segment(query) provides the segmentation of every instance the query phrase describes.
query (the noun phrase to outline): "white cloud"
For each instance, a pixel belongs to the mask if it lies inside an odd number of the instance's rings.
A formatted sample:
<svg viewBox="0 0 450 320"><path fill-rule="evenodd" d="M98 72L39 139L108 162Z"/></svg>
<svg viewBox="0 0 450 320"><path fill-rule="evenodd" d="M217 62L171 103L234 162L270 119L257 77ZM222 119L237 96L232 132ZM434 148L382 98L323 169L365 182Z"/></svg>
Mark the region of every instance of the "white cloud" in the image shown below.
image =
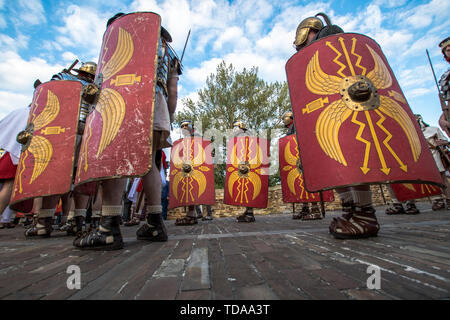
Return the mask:
<svg viewBox="0 0 450 320"><path fill-rule="evenodd" d="M34 89L33 84L36 79L39 79L43 82L48 81L52 75L62 70L64 66L58 65L51 65L41 58L32 58L29 60L25 60L15 52L11 51L7 51L5 52L0 52L0 82L2 85L2 90L7 90L15 94L22 94L29 95L31 98ZM11 77L12 74L20 75L15 77Z"/></svg>
<svg viewBox="0 0 450 320"><path fill-rule="evenodd" d="M31 102L32 96L32 90L30 94L12 93L14 92L0 90L0 120L8 114L14 110L28 106Z"/></svg>
<svg viewBox="0 0 450 320"><path fill-rule="evenodd" d="M79 58L73 53L68 51L67 51L62 54L62 59L63 57L64 62L72 62L77 59Z"/></svg>
<svg viewBox="0 0 450 320"><path fill-rule="evenodd" d="M28 37L21 34L20 34L14 39L6 35L2 34L0 34L0 48L8 48L9 50L18 51L19 49L23 49L27 48L29 39Z"/></svg>
<svg viewBox="0 0 450 320"><path fill-rule="evenodd" d="M17 2L18 8L14 9L15 15L11 18L14 24L18 26L21 26L25 24L33 26L33 25L37 25L41 23L45 23L46 19L44 9L40 0L35 0L31 1L27 0L20 0Z"/></svg>
<svg viewBox="0 0 450 320"><path fill-rule="evenodd" d="M417 29L426 27L448 20L448 12L450 12L450 2L447 0L433 0L428 3L415 7L399 15L399 19L404 19L405 24L406 24L411 28Z"/></svg>
<svg viewBox="0 0 450 320"><path fill-rule="evenodd" d="M206 81L207 77L212 73L215 73L217 66L222 60L218 58L213 58L207 61L203 61L199 67L190 68L186 70L183 76L183 80L185 79L189 82L197 89L201 88Z"/></svg>
<svg viewBox="0 0 450 320"><path fill-rule="evenodd" d="M4 15L0 15L0 29L2 29L6 27L7 25L6 21L3 16Z"/></svg>
<svg viewBox="0 0 450 320"><path fill-rule="evenodd" d="M405 90L405 95L407 98L408 99L418 97L433 92L433 89L431 88L414 88L416 89L409 90Z"/></svg>
<svg viewBox="0 0 450 320"><path fill-rule="evenodd" d="M247 49L250 45L250 42L244 36L243 30L241 28L234 26L225 29L217 39L214 44L214 51L218 51L222 49L224 45L228 44L228 48L231 47L234 49L238 50L241 48Z"/></svg>
<svg viewBox="0 0 450 320"><path fill-rule="evenodd" d="M391 8L403 6L407 1L408 0L378 0L374 1L374 4L388 8Z"/></svg>
<svg viewBox="0 0 450 320"><path fill-rule="evenodd" d="M101 47L103 34L106 28L106 23L107 19L102 17L95 9L81 7L74 5L70 5L66 10L66 14L63 18L64 26L56 28L60 34L57 38L57 42L66 47L76 47L86 49L85 54L89 56L98 56Z"/></svg>

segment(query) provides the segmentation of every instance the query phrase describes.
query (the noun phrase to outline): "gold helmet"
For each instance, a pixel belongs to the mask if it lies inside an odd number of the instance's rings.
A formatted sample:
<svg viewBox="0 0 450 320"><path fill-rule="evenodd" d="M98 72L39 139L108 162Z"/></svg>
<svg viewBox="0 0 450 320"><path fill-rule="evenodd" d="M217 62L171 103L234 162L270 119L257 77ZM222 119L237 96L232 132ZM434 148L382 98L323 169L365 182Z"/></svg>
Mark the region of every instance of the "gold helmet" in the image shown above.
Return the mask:
<svg viewBox="0 0 450 320"><path fill-rule="evenodd" d="M79 71L84 72L92 75L95 76L97 65L95 62L86 62L82 64L82 66L78 69L73 69L74 71L81 72Z"/></svg>
<svg viewBox="0 0 450 320"><path fill-rule="evenodd" d="M287 111L283 114L282 119L282 120L285 126L288 126L291 122L293 119L293 112L291 111Z"/></svg>
<svg viewBox="0 0 450 320"><path fill-rule="evenodd" d="M447 38L440 42L439 46L442 50L446 48L449 44L450 46L450 37L447 37Z"/></svg>
<svg viewBox="0 0 450 320"><path fill-rule="evenodd" d="M244 122L240 120L235 120L237 121L234 121L233 125L233 129L234 127L238 127L243 130L246 130L246 126Z"/></svg>
<svg viewBox="0 0 450 320"><path fill-rule="evenodd" d="M296 32L296 35L294 43L295 46L299 46L305 43L307 39L309 33L311 29L314 30L318 31L322 29L323 27L323 23L319 18L315 17L309 17L305 19L298 25Z"/></svg>
<svg viewBox="0 0 450 320"><path fill-rule="evenodd" d="M182 128L182 129L186 127L192 127L192 121L188 120L182 120L180 123L180 128Z"/></svg>

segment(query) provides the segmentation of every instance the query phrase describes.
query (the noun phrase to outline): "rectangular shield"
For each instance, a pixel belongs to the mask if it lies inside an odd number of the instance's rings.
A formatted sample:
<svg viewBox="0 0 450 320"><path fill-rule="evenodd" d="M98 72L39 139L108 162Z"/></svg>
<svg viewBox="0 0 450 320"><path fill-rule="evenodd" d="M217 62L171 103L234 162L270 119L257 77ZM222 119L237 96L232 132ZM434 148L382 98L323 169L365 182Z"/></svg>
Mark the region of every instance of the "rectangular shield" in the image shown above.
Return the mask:
<svg viewBox="0 0 450 320"><path fill-rule="evenodd" d="M279 140L279 160L281 180L283 201L287 203L297 203L320 202L320 193L310 193L305 189L303 174L301 170L301 164L299 154L299 149L297 143L296 135L289 135L280 139ZM334 194L332 190L323 192L323 202L334 202Z"/></svg>
<svg viewBox="0 0 450 320"><path fill-rule="evenodd" d="M101 75L103 79L99 98L94 111L88 116L82 142L75 184L91 181L129 176L143 176L150 170L151 166L153 122L154 109L157 59L157 53L160 34L160 16L150 12L140 12L125 15L114 21L105 32L97 70L97 79Z"/></svg>
<svg viewBox="0 0 450 320"><path fill-rule="evenodd" d="M267 140L262 138L250 136L242 136L231 138L227 144L227 155L226 176L224 192L224 204L239 206L258 208L266 208L268 199L269 144Z"/></svg>
<svg viewBox="0 0 450 320"><path fill-rule="evenodd" d="M17 169L11 201L11 208L24 211L19 203L31 198L65 193L70 191L73 177L74 158L76 143L82 85L79 81L51 81L42 84L35 89L26 130L19 133L18 139L22 141L23 146Z"/></svg>
<svg viewBox="0 0 450 320"><path fill-rule="evenodd" d="M286 64L286 70L292 106L300 149L306 188L312 192L343 186L389 182L408 182L441 184L441 178L422 133L414 117L403 93L379 45L369 37L359 34L346 33L328 36L312 43L293 55Z"/></svg>
<svg viewBox="0 0 450 320"><path fill-rule="evenodd" d="M401 184L391 184L392 190L393 190L398 201L403 202L409 200L417 199L434 196L442 194L441 188L435 185L425 184L418 184L405 183Z"/></svg>
<svg viewBox="0 0 450 320"><path fill-rule="evenodd" d="M198 137L187 137L175 141L171 152L170 167L170 182L169 209L183 206L198 205L203 204L212 206L215 202L215 193L214 176L211 149L211 141Z"/></svg>

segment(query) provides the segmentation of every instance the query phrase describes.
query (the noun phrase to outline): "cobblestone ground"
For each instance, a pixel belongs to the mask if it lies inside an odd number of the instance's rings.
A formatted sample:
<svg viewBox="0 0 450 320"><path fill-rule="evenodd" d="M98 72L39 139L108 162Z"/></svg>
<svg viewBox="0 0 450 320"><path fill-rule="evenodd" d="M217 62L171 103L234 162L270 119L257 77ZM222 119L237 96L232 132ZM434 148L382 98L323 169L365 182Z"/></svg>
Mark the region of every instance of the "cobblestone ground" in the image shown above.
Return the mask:
<svg viewBox="0 0 450 320"><path fill-rule="evenodd" d="M336 240L327 232L331 218L338 216L339 212L327 212L325 219L317 221L292 220L291 214L274 214L266 216L256 216L256 223L244 224L236 222L234 218L222 218L211 221L201 221L195 226L175 226L173 221L166 221L170 240L162 244L135 240L136 227L122 227L125 244L124 250L107 252L79 251L72 246L72 238L55 230L51 238L26 240L21 227L0 230L0 299L190 299L224 299L228 300L251 299L290 299L450 299L450 211L432 212L430 203L420 203L421 214L413 216L408 215L388 216L384 214L385 207L376 207L381 229L378 237L364 240ZM68 290L67 285L69 265L77 265L81 272L81 290ZM375 284L376 270L368 273L370 265L378 266L380 281L380 289L369 289L367 283Z"/></svg>

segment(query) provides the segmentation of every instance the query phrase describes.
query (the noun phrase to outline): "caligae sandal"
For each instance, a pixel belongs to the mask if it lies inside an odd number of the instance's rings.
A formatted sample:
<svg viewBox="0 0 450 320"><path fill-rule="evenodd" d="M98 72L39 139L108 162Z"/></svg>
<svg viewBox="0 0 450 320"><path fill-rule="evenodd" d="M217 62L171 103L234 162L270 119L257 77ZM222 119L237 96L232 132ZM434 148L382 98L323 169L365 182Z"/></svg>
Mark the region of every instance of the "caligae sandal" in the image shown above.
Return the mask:
<svg viewBox="0 0 450 320"><path fill-rule="evenodd" d="M193 217L186 216L186 217L176 219L175 225L180 226L193 225L198 223L197 218Z"/></svg>

